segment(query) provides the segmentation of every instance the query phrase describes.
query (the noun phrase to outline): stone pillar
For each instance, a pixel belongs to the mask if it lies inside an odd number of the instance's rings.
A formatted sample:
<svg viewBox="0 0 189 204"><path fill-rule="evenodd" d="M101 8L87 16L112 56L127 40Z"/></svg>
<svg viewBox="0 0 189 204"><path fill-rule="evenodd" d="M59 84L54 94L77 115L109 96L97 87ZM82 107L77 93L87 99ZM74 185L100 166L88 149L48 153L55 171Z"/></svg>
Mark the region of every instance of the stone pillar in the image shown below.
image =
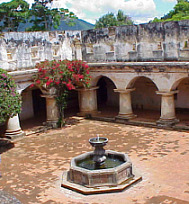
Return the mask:
<svg viewBox="0 0 189 204"><path fill-rule="evenodd" d="M170 126L174 125L180 121L177 118L176 120L175 111L174 94L178 93L178 91L162 92L164 91L157 91L156 93L161 95L161 116L159 120L157 121L157 125L162 126Z"/></svg>
<svg viewBox="0 0 189 204"><path fill-rule="evenodd" d="M17 115L10 118L9 119L7 123L7 129L5 133L5 136L8 138L12 139L23 136L26 134L21 130L19 118L18 113Z"/></svg>
<svg viewBox="0 0 189 204"><path fill-rule="evenodd" d="M59 118L59 113L55 97L54 95L43 95L41 96L46 98L46 117L47 117L46 121L46 125L55 128L57 127L57 123Z"/></svg>
<svg viewBox="0 0 189 204"><path fill-rule="evenodd" d="M77 60L82 60L82 55L81 46L81 42L79 41L75 43L75 47L76 57Z"/></svg>
<svg viewBox="0 0 189 204"><path fill-rule="evenodd" d="M122 90L116 89L113 91L118 92L119 92L119 113L117 117L116 115L116 119L121 119L126 120L124 119L128 120L136 117L136 115L134 115L132 109L131 96L131 92L135 90L136 89L128 89Z"/></svg>
<svg viewBox="0 0 189 204"><path fill-rule="evenodd" d="M98 113L97 108L97 97L96 90L100 87L90 87L92 88L87 88L77 89L78 93L79 100L79 104L80 112L77 114L80 116L93 115L97 113Z"/></svg>

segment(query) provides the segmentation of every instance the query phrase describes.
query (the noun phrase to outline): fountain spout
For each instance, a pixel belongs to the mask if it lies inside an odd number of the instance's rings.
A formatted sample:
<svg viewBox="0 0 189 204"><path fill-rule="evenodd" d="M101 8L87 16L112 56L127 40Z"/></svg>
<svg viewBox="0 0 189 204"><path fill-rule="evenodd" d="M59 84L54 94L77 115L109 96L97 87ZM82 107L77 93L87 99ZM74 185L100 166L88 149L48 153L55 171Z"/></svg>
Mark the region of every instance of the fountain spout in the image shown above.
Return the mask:
<svg viewBox="0 0 189 204"><path fill-rule="evenodd" d="M99 137L99 136L98 134L96 138L91 138L89 139L89 143L95 148L94 152L93 161L94 161L96 166L98 167L104 164L105 160L106 160L105 151L103 147L108 143L108 139L104 137Z"/></svg>

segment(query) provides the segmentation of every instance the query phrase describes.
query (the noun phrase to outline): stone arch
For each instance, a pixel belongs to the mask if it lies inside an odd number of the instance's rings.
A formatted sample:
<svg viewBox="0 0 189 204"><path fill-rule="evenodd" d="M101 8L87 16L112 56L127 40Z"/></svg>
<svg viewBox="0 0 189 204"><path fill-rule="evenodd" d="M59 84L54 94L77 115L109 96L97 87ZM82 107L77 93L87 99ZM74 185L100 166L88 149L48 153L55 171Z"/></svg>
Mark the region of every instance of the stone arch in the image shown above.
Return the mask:
<svg viewBox="0 0 189 204"><path fill-rule="evenodd" d="M137 76L133 78L128 82L128 83L126 87L126 89L128 89L133 88L136 81L141 78L146 78L150 80L152 82L154 82L152 83L156 86L157 90L159 90L158 85L159 84L156 84L155 80L149 77L145 76Z"/></svg>
<svg viewBox="0 0 189 204"><path fill-rule="evenodd" d="M113 81L109 78L105 76L102 76L97 79L99 79L96 85L100 88L97 89L97 99L98 109L101 110L105 108L106 109L110 109L114 108L114 110L116 109L117 113L118 112L119 102L119 94L115 92L114 93L114 89L116 89L116 86Z"/></svg>
<svg viewBox="0 0 189 204"><path fill-rule="evenodd" d="M35 118L35 121L40 121L45 122L46 118L46 102L45 98L41 97L42 93L43 94L41 90L36 86L35 86L31 88L29 87L31 83L27 85L25 89L22 89L21 93L22 101L22 110L20 114L20 117L21 121L33 118Z"/></svg>
<svg viewBox="0 0 189 204"><path fill-rule="evenodd" d="M135 77L129 84L128 88L133 88L136 90L132 92L131 93L132 105L134 114L138 115L140 117L144 117L144 118L149 116L149 118L151 117L156 121L160 117L161 97L155 93L159 90L158 89L156 85L150 78L142 76L138 76L140 77Z"/></svg>
<svg viewBox="0 0 189 204"><path fill-rule="evenodd" d="M178 79L173 83L173 84L171 88L171 92L172 91L176 90L180 83L184 80L188 78L189 77L182 77Z"/></svg>
<svg viewBox="0 0 189 204"><path fill-rule="evenodd" d="M112 81L115 86L115 89L117 89L117 84L113 77L108 75L109 74L105 74L103 75L99 75L92 78L91 85L93 86L97 86L97 84L102 77L105 77Z"/></svg>
<svg viewBox="0 0 189 204"><path fill-rule="evenodd" d="M176 81L175 82L172 87L172 90L178 90L178 94L177 92L174 96L175 108L176 112L176 116L181 122L188 121L189 107L189 77L183 77Z"/></svg>
<svg viewBox="0 0 189 204"><path fill-rule="evenodd" d="M22 94L23 91L29 88L32 83L31 81L27 81L27 82L18 83L17 86L17 91L20 93L18 94Z"/></svg>

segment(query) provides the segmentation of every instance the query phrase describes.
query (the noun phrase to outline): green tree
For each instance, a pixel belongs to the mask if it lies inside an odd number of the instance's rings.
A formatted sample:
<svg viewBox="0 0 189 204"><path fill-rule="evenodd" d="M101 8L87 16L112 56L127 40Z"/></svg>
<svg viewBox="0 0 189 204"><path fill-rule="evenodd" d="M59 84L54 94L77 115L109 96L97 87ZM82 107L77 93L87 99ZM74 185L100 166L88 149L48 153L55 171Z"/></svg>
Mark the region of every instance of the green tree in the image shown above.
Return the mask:
<svg viewBox="0 0 189 204"><path fill-rule="evenodd" d="M23 23L27 21L26 20L28 16L29 9L29 5L26 1L22 0L12 0L11 2L5 3L0 4L0 20L1 22L0 31L4 30L5 31L17 31L18 27L21 22Z"/></svg>
<svg viewBox="0 0 189 204"><path fill-rule="evenodd" d="M157 17L152 21L150 22L156 22L173 21L177 21L182 20L189 19L189 2L186 0L179 0L176 2L178 2L173 9L174 10L172 10L167 14L162 17L163 18L158 19Z"/></svg>
<svg viewBox="0 0 189 204"><path fill-rule="evenodd" d="M118 26L125 25L132 25L133 23L133 22L130 17L124 14L122 10L119 10L117 14L117 22Z"/></svg>
<svg viewBox="0 0 189 204"><path fill-rule="evenodd" d="M188 0L177 0L177 3L184 2L188 2Z"/></svg>
<svg viewBox="0 0 189 204"><path fill-rule="evenodd" d="M131 18L124 14L122 10L119 10L116 16L111 12L111 13L106 14L100 18L96 21L95 28L103 28L113 26L127 25L131 25L133 24L133 20L132 22Z"/></svg>
<svg viewBox="0 0 189 204"><path fill-rule="evenodd" d="M71 26L73 22L72 19L76 18L76 17L73 12L69 12L69 10L67 9L62 9L64 8L59 9L55 8L51 9L49 5L51 4L52 0L33 0L35 1L32 5L32 7L30 11L30 17L29 22L33 24L30 28L29 28L26 30L32 31L51 30L53 26L56 30L60 24L60 20L63 19L67 19Z"/></svg>

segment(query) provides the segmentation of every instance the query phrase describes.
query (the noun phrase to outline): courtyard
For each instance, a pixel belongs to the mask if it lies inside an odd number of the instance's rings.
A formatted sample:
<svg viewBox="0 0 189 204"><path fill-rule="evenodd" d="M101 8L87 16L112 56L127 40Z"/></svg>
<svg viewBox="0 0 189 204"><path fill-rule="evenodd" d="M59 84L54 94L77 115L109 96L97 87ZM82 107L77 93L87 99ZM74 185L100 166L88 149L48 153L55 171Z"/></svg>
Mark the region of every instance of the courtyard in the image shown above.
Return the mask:
<svg viewBox="0 0 189 204"><path fill-rule="evenodd" d="M114 204L118 203L123 204L153 204L185 204L189 203L189 176L188 172L189 166L189 133L158 129L133 126L128 125L89 120L78 117L72 117L69 124L62 129L48 130L42 133L30 134L6 145L7 148L1 149L1 168L0 189L14 196L24 204L36 204L41 203L50 204L54 203L61 204L90 204ZM106 148L117 151L126 152L129 156L133 164L142 176L142 180L124 191L117 193L90 195L83 195L78 193L61 187L61 179L63 171L68 170L70 165L70 159L84 152L92 151L92 147L88 143L89 138L96 136L97 133L104 137L108 137L109 141ZM24 131L29 133L29 128Z"/></svg>

